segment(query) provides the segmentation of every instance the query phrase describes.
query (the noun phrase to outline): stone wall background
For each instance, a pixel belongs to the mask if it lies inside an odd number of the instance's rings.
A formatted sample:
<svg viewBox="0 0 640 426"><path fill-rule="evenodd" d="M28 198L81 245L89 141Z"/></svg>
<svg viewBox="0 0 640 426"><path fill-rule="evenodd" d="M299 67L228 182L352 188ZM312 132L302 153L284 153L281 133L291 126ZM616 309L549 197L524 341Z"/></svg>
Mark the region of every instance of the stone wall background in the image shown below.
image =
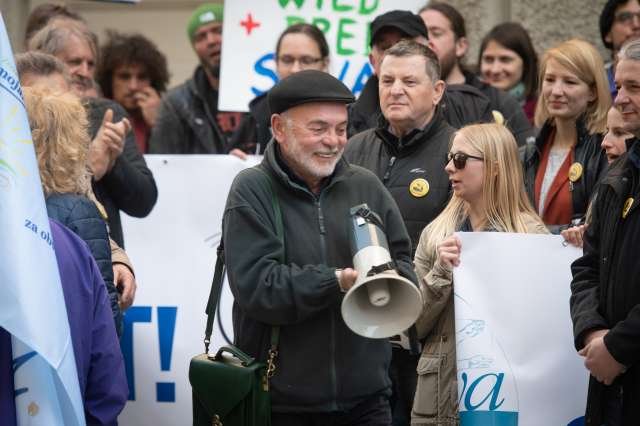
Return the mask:
<svg viewBox="0 0 640 426"><path fill-rule="evenodd" d="M483 36L494 26L498 23L506 21L514 21L520 23L529 33L538 54L542 55L545 50L562 41L575 37L583 38L595 45L603 56L605 62L609 60L609 51L602 45L598 24L600 12L607 0L452 0L448 2L458 9L465 18L470 46L470 50L466 59L467 64L476 64L479 46Z"/></svg>

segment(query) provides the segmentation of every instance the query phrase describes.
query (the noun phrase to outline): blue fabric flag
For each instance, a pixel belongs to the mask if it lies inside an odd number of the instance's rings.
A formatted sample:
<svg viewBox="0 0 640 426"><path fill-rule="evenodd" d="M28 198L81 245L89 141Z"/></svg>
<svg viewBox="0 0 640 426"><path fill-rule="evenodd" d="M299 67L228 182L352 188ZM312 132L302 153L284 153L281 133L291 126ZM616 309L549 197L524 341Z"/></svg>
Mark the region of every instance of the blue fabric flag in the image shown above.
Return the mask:
<svg viewBox="0 0 640 426"><path fill-rule="evenodd" d="M18 425L49 426L58 425L73 426L86 424L67 316L37 164L21 90L3 18L0 13L0 326L12 335L16 417Z"/></svg>

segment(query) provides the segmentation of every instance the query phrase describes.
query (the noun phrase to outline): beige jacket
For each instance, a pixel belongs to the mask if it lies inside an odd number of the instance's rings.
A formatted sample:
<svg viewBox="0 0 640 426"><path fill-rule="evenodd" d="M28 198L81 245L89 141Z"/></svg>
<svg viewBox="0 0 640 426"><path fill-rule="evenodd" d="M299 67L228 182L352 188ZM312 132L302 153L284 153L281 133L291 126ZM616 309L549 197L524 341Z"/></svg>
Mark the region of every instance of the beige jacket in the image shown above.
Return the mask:
<svg viewBox="0 0 640 426"><path fill-rule="evenodd" d="M417 368L418 379L412 412L411 425L459 425L458 409L455 334L452 271L436 263L436 252L426 253L427 234L423 231L416 251L414 262L417 275L419 279L424 302L422 313L416 323L419 338L426 340ZM527 216L526 222L528 233L549 233L543 224Z"/></svg>

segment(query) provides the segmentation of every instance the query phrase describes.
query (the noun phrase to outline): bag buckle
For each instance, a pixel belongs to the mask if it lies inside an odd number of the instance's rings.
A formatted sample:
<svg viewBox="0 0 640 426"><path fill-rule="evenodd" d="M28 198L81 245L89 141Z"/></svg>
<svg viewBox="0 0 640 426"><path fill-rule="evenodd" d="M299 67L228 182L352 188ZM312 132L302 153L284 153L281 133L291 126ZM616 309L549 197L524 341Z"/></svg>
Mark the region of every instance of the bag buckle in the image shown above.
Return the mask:
<svg viewBox="0 0 640 426"><path fill-rule="evenodd" d="M276 369L275 360L278 354L278 350L271 348L273 349L269 349L268 355L269 355L267 363L267 368L266 372L263 377L262 382L264 392L265 391L269 391L269 380L275 373Z"/></svg>

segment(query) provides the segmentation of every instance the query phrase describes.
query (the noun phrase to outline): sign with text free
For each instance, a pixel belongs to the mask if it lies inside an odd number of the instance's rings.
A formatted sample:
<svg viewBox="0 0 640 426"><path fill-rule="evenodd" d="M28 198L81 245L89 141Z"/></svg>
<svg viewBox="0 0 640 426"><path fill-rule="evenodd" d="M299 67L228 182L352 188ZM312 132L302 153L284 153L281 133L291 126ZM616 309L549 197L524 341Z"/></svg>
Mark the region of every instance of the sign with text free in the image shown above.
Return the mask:
<svg viewBox="0 0 640 426"><path fill-rule="evenodd" d="M275 70L274 50L278 37L288 26L301 22L313 23L323 31L330 47L330 73L342 81L357 95L373 72L368 59L370 38L369 24L377 16L390 10L398 9L416 11L425 4L425 0L313 0L235 0L225 2L223 33L222 64L219 103L219 109L225 111L247 111L249 102L255 97L269 90L278 80Z"/></svg>

